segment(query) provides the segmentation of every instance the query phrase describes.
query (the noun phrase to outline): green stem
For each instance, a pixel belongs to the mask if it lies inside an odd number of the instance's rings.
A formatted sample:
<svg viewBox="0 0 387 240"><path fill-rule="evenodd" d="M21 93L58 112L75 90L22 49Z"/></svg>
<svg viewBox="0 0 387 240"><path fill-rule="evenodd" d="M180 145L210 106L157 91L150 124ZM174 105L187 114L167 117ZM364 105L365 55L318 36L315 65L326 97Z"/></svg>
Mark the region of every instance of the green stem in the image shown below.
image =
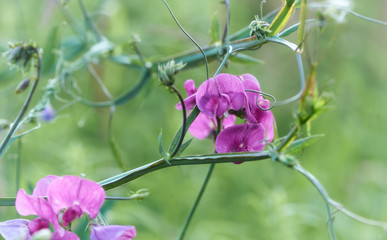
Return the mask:
<svg viewBox="0 0 387 240"><path fill-rule="evenodd" d="M271 31L268 35L269 36L275 36L285 25L289 20L291 16L294 9L294 6L296 2L296 0L287 0L281 9L278 13L275 18L271 24L268 29Z"/></svg>
<svg viewBox="0 0 387 240"><path fill-rule="evenodd" d="M304 41L304 31L306 22L307 8L307 0L302 0L301 10L300 15L300 23L298 33L298 37L297 41L298 47L301 51L302 49L302 45Z"/></svg>
<svg viewBox="0 0 387 240"><path fill-rule="evenodd" d="M246 162L251 161L255 161L268 159L271 157L269 151L263 151L259 152L249 152L237 153L215 154L200 155L180 157L169 160L169 164L163 159L158 160L142 166L117 175L101 181L98 183L106 190L108 190L124 184L147 174L151 172L165 168L174 166L191 165L205 164L220 163L227 163L243 161Z"/></svg>
<svg viewBox="0 0 387 240"><path fill-rule="evenodd" d="M29 93L23 106L16 119L13 123L11 128L7 134L0 147L0 158L5 152L7 146L15 131L18 129L19 125L29 106L34 93L36 89L39 82L41 70L41 57L39 51L35 48L33 48L33 50L37 56L38 63L37 66L37 75L33 85Z"/></svg>
<svg viewBox="0 0 387 240"><path fill-rule="evenodd" d="M16 160L16 177L15 181L16 189L16 193L17 193L20 187L21 168L21 156L22 142L21 138L19 138L18 143L18 148Z"/></svg>
<svg viewBox="0 0 387 240"><path fill-rule="evenodd" d="M195 212L197 207L199 204L203 194L207 186L213 171L215 164L211 164L209 168L204 181L202 185L198 195L194 203L185 222L182 230L178 238L178 240L183 240L185 234L187 230L193 216Z"/></svg>
<svg viewBox="0 0 387 240"><path fill-rule="evenodd" d="M181 129L179 140L177 144L172 152L170 157L173 158L178 152L183 142L186 132L187 118L187 114L185 105L184 100L179 92L176 88L175 86L171 86L170 88L175 92L178 97L180 102L182 106L183 121Z"/></svg>
<svg viewBox="0 0 387 240"><path fill-rule="evenodd" d="M307 178L316 188L324 200L325 202L328 216L328 220L330 232L329 238L333 240L336 240L336 236L333 224L333 219L332 214L330 208L330 198L328 194L322 185L311 173L304 169L301 165L297 164L292 167L299 172Z"/></svg>
<svg viewBox="0 0 387 240"><path fill-rule="evenodd" d="M83 0L78 0L80 6L82 11L83 16L84 14L85 21L86 23L93 33L95 37L98 42L102 40L102 36L101 35L98 31L90 17L82 1Z"/></svg>

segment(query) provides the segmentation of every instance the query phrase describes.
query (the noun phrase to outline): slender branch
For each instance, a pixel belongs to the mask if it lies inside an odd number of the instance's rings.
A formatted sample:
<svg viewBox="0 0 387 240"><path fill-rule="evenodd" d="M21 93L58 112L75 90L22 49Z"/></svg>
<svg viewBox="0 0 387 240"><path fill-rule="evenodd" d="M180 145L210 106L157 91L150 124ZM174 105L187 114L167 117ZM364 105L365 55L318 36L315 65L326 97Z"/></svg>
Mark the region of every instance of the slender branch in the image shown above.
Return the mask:
<svg viewBox="0 0 387 240"><path fill-rule="evenodd" d="M185 105L184 100L179 92L176 88L176 87L172 85L170 88L175 92L178 97L182 107L183 121L180 134L179 140L176 146L172 152L170 157L173 158L178 152L183 142L187 128L186 126L187 124L187 114Z"/></svg>
<svg viewBox="0 0 387 240"><path fill-rule="evenodd" d="M186 232L194 214L198 205L199 205L200 201L205 190L211 177L215 165L216 164L212 163L209 168L204 181L199 192L198 196L197 196L195 201L184 224L183 228L178 238L178 240L183 240Z"/></svg>
<svg viewBox="0 0 387 240"><path fill-rule="evenodd" d="M0 149L0 158L4 153L8 144L8 143L19 126L19 124L24 116L30 104L32 98L34 94L40 79L41 69L41 57L39 52L36 48L32 48L32 49L35 53L37 55L36 57L38 61L37 66L37 75L33 85L29 93L23 106L16 119L12 124L12 126L5 138L1 144Z"/></svg>
<svg viewBox="0 0 387 240"><path fill-rule="evenodd" d="M102 40L102 36L101 35L98 31L90 17L84 5L82 0L78 0L80 6L82 11L83 16L84 14L85 21L86 23L93 33L98 42Z"/></svg>

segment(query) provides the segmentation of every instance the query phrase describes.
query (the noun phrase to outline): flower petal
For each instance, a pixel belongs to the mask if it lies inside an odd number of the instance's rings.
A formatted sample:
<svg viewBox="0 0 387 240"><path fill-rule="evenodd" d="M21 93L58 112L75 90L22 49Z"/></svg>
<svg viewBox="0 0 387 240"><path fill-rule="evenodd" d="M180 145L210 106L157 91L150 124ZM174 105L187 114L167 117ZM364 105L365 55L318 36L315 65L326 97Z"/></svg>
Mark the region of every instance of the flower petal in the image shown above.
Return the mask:
<svg viewBox="0 0 387 240"><path fill-rule="evenodd" d="M30 240L31 238L28 228L28 222L30 221L23 219L13 219L15 220L10 220L5 222L1 222L0 225L0 233L2 237L6 240L13 240L17 239L24 240Z"/></svg>
<svg viewBox="0 0 387 240"><path fill-rule="evenodd" d="M47 195L47 191L49 184L55 179L59 176L49 175L43 178L38 181L35 188L33 192L33 196L40 197L46 197Z"/></svg>
<svg viewBox="0 0 387 240"><path fill-rule="evenodd" d="M189 130L190 134L191 134L195 137L202 140L209 136L209 135L214 128L214 125L211 119L207 116L201 113L199 113L199 114L195 120L192 123L188 130Z"/></svg>
<svg viewBox="0 0 387 240"><path fill-rule="evenodd" d="M239 78L233 75L224 73L222 73L217 75L214 79L220 93L228 96L230 100L229 102L229 106L228 107L234 110L239 110L244 104L245 96L244 89L243 85L239 79Z"/></svg>
<svg viewBox="0 0 387 240"><path fill-rule="evenodd" d="M78 240L80 239L75 233L67 231L63 231L65 232L63 234L57 233L59 232L54 232L51 239L49 240Z"/></svg>
<svg viewBox="0 0 387 240"><path fill-rule="evenodd" d="M136 230L134 226L126 226L114 225L111 225L107 226L93 226L91 230L90 240L107 240L105 239L114 240L129 240L133 239L136 235Z"/></svg>
<svg viewBox="0 0 387 240"><path fill-rule="evenodd" d="M256 151L260 151L265 147L264 140L264 129L262 124L254 124L244 123L246 124L237 125L229 127L220 132L217 138L216 143L216 149L218 153L239 152Z"/></svg>
<svg viewBox="0 0 387 240"><path fill-rule="evenodd" d="M53 180L48 189L48 199L55 213L58 214L62 209L66 209L75 205L79 205L83 211L89 214L91 218L95 218L98 214L99 210L103 203L105 198L105 192L102 187L98 184L94 182L80 177L74 176L64 176Z"/></svg>

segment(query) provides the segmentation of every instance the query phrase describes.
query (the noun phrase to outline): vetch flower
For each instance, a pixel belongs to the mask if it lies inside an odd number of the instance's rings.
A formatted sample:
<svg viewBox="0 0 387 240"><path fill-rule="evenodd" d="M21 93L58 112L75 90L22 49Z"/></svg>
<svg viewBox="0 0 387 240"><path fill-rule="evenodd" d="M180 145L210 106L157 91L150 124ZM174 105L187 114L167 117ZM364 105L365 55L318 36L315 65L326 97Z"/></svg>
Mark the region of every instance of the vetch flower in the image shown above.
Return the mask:
<svg viewBox="0 0 387 240"><path fill-rule="evenodd" d="M0 225L0 233L2 237L6 240L13 240L17 239L24 240L30 240L31 238L28 227L28 223L29 221L25 219L13 219L15 220L10 220L5 222L1 222Z"/></svg>
<svg viewBox="0 0 387 240"><path fill-rule="evenodd" d="M56 114L55 111L51 105L52 104L47 104L45 108L41 111L41 117L42 121L46 122L50 122L54 120Z"/></svg>
<svg viewBox="0 0 387 240"><path fill-rule="evenodd" d="M217 123L216 119L212 119L208 117L208 116L201 113L199 113L199 114L195 120L194 120L189 128L189 132L195 137L202 140L209 136L211 132L215 132L217 128ZM236 119L235 115L233 115L229 114L227 118L225 116L222 120L223 129L231 126L235 124Z"/></svg>
<svg viewBox="0 0 387 240"><path fill-rule="evenodd" d="M110 225L108 226L100 226L92 225L91 230L90 240L108 240L106 239L113 240L129 240L133 239L136 235L136 231L135 227L131 226Z"/></svg>
<svg viewBox="0 0 387 240"><path fill-rule="evenodd" d="M265 130L262 124L257 124L245 123L243 124L237 125L229 127L220 132L217 138L216 143L216 149L218 153L238 152L259 151L263 150L265 146Z"/></svg>
<svg viewBox="0 0 387 240"><path fill-rule="evenodd" d="M258 81L253 75L249 74L242 74L244 75L238 76L242 82L246 92L247 100L245 104L245 111L246 115L245 117L248 123L252 123L255 124L259 123L263 125L265 132L267 142L271 142L274 137L274 132L275 120L271 110L264 110L269 108L271 103L267 100L262 97L259 92L261 92L260 86ZM247 90L254 90L252 91L246 91Z"/></svg>
<svg viewBox="0 0 387 240"><path fill-rule="evenodd" d="M196 103L201 112L211 118L219 117L220 119L229 109L237 110L241 109L245 101L245 97L244 88L240 80L236 76L229 74L221 73L223 74L218 74L215 78L211 78L202 83L198 89L196 95Z"/></svg>
<svg viewBox="0 0 387 240"><path fill-rule="evenodd" d="M64 213L62 219L65 227L68 223L72 221L77 217L81 217L83 213L87 213L92 218L96 217L105 199L105 192L100 185L92 181L75 176L65 176L54 179L50 184L47 193L48 202L49 202L55 214L59 214L64 209Z"/></svg>
<svg viewBox="0 0 387 240"><path fill-rule="evenodd" d="M195 86L194 80L190 79L188 80L186 80L184 86L186 90L187 94L187 98L185 99L184 100L184 104L187 110L192 110L196 104L196 94L197 90ZM180 102L176 105L176 109L181 110L182 110L182 107Z"/></svg>

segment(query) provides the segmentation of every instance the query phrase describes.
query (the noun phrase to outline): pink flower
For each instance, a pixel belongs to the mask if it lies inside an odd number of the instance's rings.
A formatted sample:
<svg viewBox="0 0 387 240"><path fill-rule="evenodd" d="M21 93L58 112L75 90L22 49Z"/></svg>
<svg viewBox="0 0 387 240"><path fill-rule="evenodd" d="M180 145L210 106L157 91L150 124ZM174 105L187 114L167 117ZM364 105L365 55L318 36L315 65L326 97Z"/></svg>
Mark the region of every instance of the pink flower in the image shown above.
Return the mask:
<svg viewBox="0 0 387 240"><path fill-rule="evenodd" d="M30 240L31 238L28 227L28 222L30 221L23 219L13 219L15 220L10 220L5 222L1 222L0 225L0 233L5 240L12 240L17 239Z"/></svg>
<svg viewBox="0 0 387 240"><path fill-rule="evenodd" d="M237 110L241 109L245 101L245 97L244 88L240 80L236 76L229 74L223 74L225 73L217 75L215 78L210 78L201 84L196 94L196 103L201 112L211 118L219 117L220 119L229 109Z"/></svg>
<svg viewBox="0 0 387 240"><path fill-rule="evenodd" d="M264 137L265 130L262 124L256 124L244 123L244 124L232 126L227 128L220 132L217 138L216 143L216 149L218 153L238 152L259 151L263 150L265 146Z"/></svg>
<svg viewBox="0 0 387 240"><path fill-rule="evenodd" d="M90 240L107 240L105 239L114 240L129 240L133 239L136 235L136 231L135 227L131 226L121 226L117 225L101 226L94 226L96 225L92 226L91 231Z"/></svg>
<svg viewBox="0 0 387 240"><path fill-rule="evenodd" d="M211 132L215 132L217 127L216 120L212 119L205 115L201 113L199 113L199 114L195 120L194 120L189 129L189 132L195 137L202 140L209 136ZM230 114L227 118L223 118L223 128L226 128L231 126L235 124L236 117L235 116Z"/></svg>
<svg viewBox="0 0 387 240"><path fill-rule="evenodd" d="M239 77L241 80L245 90L251 90L258 91L254 92L246 91L247 99L245 106L246 115L246 119L248 123L260 123L264 126L265 130L266 139L269 143L274 139L274 132L275 120L273 115L270 110L261 110L264 109L268 109L270 106L270 101L264 99L263 96L258 93L256 93L261 91L258 80L254 76L250 74L244 74Z"/></svg>
<svg viewBox="0 0 387 240"><path fill-rule="evenodd" d="M87 213L92 218L96 217L105 199L105 191L100 185L92 181L75 176L62 176L64 177L57 178L52 181L48 189L47 194L48 200L55 214L57 214L63 210L65 210L63 217L64 225L66 225L77 217L79 218L83 213Z"/></svg>
<svg viewBox="0 0 387 240"><path fill-rule="evenodd" d="M190 79L188 81L187 79L184 85L185 88L187 93L187 97L188 98L184 99L184 103L187 110L189 110L193 109L196 104L196 94L197 90L195 86L194 80ZM176 109L181 110L182 110L182 106L180 102L176 105Z"/></svg>

